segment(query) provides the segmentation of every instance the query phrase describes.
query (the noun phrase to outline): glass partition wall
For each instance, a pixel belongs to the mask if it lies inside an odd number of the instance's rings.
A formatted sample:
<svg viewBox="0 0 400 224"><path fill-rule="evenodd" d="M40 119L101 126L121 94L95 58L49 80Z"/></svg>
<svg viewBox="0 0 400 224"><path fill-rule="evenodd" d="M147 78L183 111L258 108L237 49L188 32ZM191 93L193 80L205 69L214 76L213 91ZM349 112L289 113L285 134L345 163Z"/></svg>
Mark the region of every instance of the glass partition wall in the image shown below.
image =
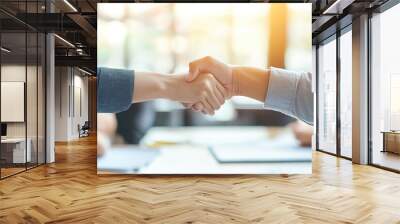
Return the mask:
<svg viewBox="0 0 400 224"><path fill-rule="evenodd" d="M31 168L37 164L37 130L38 122L37 115L38 117L37 105L38 101L37 98L37 94L38 90L37 85L38 72L37 67L38 56L37 55L38 51L37 46L38 37L37 33L28 31L26 36L27 40L27 54L26 77L26 103L27 125L27 140L29 145L27 146L28 156L27 167L27 168Z"/></svg>
<svg viewBox="0 0 400 224"><path fill-rule="evenodd" d="M336 154L336 131L337 133L336 124L336 55L336 40L334 36L324 43L320 44L318 48L318 57L317 59L318 67L318 119L319 117L317 132L318 130L318 149L326 152Z"/></svg>
<svg viewBox="0 0 400 224"><path fill-rule="evenodd" d="M45 40L45 35L26 24L19 22L7 14L0 12L0 45L1 49L0 66L1 95L0 100L1 141L0 148L0 179L4 178L37 166L41 164L45 163ZM39 1L30 2L20 1L18 4L19 9L25 12L39 12ZM15 24L9 25L10 21Z"/></svg>
<svg viewBox="0 0 400 224"><path fill-rule="evenodd" d="M370 89L371 93L370 102L370 139L372 143L369 155L370 162L374 165L397 171L400 171L400 71L399 55L400 49L400 32L394 27L398 27L398 21L400 21L400 4L398 4L381 13L374 14L371 19L371 27L372 31L371 44L371 78Z"/></svg>
<svg viewBox="0 0 400 224"><path fill-rule="evenodd" d="M318 44L317 65L317 112L318 116L317 129L317 150L349 159L352 157L352 49L352 39L351 24L330 37Z"/></svg>
<svg viewBox="0 0 400 224"><path fill-rule="evenodd" d="M368 164L395 171L400 173L400 65L398 61L400 49L400 33L396 28L400 19L400 4L395 1L389 1L373 11L369 19L369 27L368 38L370 42L368 46L369 58L368 64L369 78L368 94L369 102L369 141ZM317 69L317 98L317 113L318 117L317 126L317 150L334 154L351 160L352 154L352 43L352 27L350 25L336 33L336 37L331 37L318 44ZM332 86L337 85L336 89Z"/></svg>
<svg viewBox="0 0 400 224"><path fill-rule="evenodd" d="M2 54L1 59L1 115L1 142L0 146L1 152L1 178L26 170L26 162L29 156L30 150L25 150L30 147L30 143L27 144L27 129L25 104L26 84L26 32L18 32L8 33L2 32L1 37Z"/></svg>
<svg viewBox="0 0 400 224"><path fill-rule="evenodd" d="M352 34L351 25L342 32L340 39L339 60L340 66L340 128L340 155L347 158L352 158Z"/></svg>

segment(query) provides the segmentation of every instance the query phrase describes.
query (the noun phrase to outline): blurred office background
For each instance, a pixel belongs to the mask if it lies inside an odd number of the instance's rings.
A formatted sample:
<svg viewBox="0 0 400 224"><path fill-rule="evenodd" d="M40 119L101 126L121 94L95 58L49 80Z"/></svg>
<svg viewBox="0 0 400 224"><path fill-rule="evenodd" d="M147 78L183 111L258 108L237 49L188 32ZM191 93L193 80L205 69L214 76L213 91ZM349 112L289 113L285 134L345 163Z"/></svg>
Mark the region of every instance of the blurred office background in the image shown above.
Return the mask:
<svg viewBox="0 0 400 224"><path fill-rule="evenodd" d="M187 72L190 61L209 55L214 57L226 63L266 68L271 66L311 72L312 65L311 36L311 7L307 4L259 4L255 5L250 4L98 4L98 66L153 71L164 73L178 73ZM199 113L184 109L179 103L162 100L146 103L136 104L127 111L117 114L118 126L118 134L125 143L137 144L151 126L213 126L217 125L276 126L284 126L295 120L281 113L262 109L263 103L242 97L235 97L230 100L213 116L206 116Z"/></svg>

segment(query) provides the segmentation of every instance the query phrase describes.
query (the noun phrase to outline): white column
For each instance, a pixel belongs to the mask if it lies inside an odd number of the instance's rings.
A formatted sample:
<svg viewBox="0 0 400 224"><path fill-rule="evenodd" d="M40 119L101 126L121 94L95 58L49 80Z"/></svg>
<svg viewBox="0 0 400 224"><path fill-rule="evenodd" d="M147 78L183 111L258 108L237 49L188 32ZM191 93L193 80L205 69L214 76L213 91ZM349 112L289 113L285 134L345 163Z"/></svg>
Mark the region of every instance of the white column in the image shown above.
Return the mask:
<svg viewBox="0 0 400 224"><path fill-rule="evenodd" d="M46 141L47 145L46 150L46 163L51 163L55 161L55 147L54 143L55 127L55 55L54 50L55 46L54 41L54 34L47 34L46 39L46 59L47 63L46 72L46 104L47 102L46 113L47 117L46 118Z"/></svg>
<svg viewBox="0 0 400 224"><path fill-rule="evenodd" d="M317 87L316 79L317 69L316 71L317 65L317 58L316 60L317 49L315 45L313 45L312 48L312 89L314 102L313 106L314 114L314 120L312 142L312 149L315 150L316 150L316 144L317 140L316 137L317 125L316 119L317 115L316 104L317 104L316 99L317 99L316 94L316 85Z"/></svg>
<svg viewBox="0 0 400 224"><path fill-rule="evenodd" d="M362 15L359 17L354 19L352 25L352 71L353 75L352 86L352 92L353 96L352 105L352 159L354 163L363 164L368 164L368 88L368 15Z"/></svg>
<svg viewBox="0 0 400 224"><path fill-rule="evenodd" d="M54 142L55 130L55 45L54 34L50 33L46 35L46 163L50 163L55 162L55 146ZM46 12L54 12L54 6L50 1L46 1Z"/></svg>

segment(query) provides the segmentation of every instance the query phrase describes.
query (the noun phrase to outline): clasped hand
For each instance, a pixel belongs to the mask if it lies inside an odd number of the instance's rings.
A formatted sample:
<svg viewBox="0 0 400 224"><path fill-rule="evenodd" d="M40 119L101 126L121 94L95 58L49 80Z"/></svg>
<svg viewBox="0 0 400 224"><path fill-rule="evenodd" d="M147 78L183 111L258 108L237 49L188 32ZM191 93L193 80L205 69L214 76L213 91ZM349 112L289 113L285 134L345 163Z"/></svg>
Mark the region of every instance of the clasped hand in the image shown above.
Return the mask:
<svg viewBox="0 0 400 224"><path fill-rule="evenodd" d="M192 84L193 88L191 92L194 96L192 97L199 99L194 102L182 102L185 107L190 108L196 111L199 111L205 114L213 115L225 101L233 96L235 92L233 81L232 68L224 63L218 61L211 57L208 56L189 63L189 74L186 78L186 82Z"/></svg>

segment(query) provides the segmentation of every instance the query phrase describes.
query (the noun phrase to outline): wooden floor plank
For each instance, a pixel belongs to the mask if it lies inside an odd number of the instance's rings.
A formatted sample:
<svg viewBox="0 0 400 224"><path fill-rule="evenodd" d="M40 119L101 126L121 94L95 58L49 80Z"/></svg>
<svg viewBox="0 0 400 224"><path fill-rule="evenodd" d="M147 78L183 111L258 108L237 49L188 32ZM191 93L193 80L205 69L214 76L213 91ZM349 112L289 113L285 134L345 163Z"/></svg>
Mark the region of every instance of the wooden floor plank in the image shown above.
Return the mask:
<svg viewBox="0 0 400 224"><path fill-rule="evenodd" d="M56 144L56 163L42 166L0 181L0 223L212 223L400 223L400 175L369 166L355 165L348 161L318 152L313 153L313 175L217 175L198 176L194 175L176 176L134 176L114 175L97 176L96 171L96 140L94 136L66 144Z"/></svg>

